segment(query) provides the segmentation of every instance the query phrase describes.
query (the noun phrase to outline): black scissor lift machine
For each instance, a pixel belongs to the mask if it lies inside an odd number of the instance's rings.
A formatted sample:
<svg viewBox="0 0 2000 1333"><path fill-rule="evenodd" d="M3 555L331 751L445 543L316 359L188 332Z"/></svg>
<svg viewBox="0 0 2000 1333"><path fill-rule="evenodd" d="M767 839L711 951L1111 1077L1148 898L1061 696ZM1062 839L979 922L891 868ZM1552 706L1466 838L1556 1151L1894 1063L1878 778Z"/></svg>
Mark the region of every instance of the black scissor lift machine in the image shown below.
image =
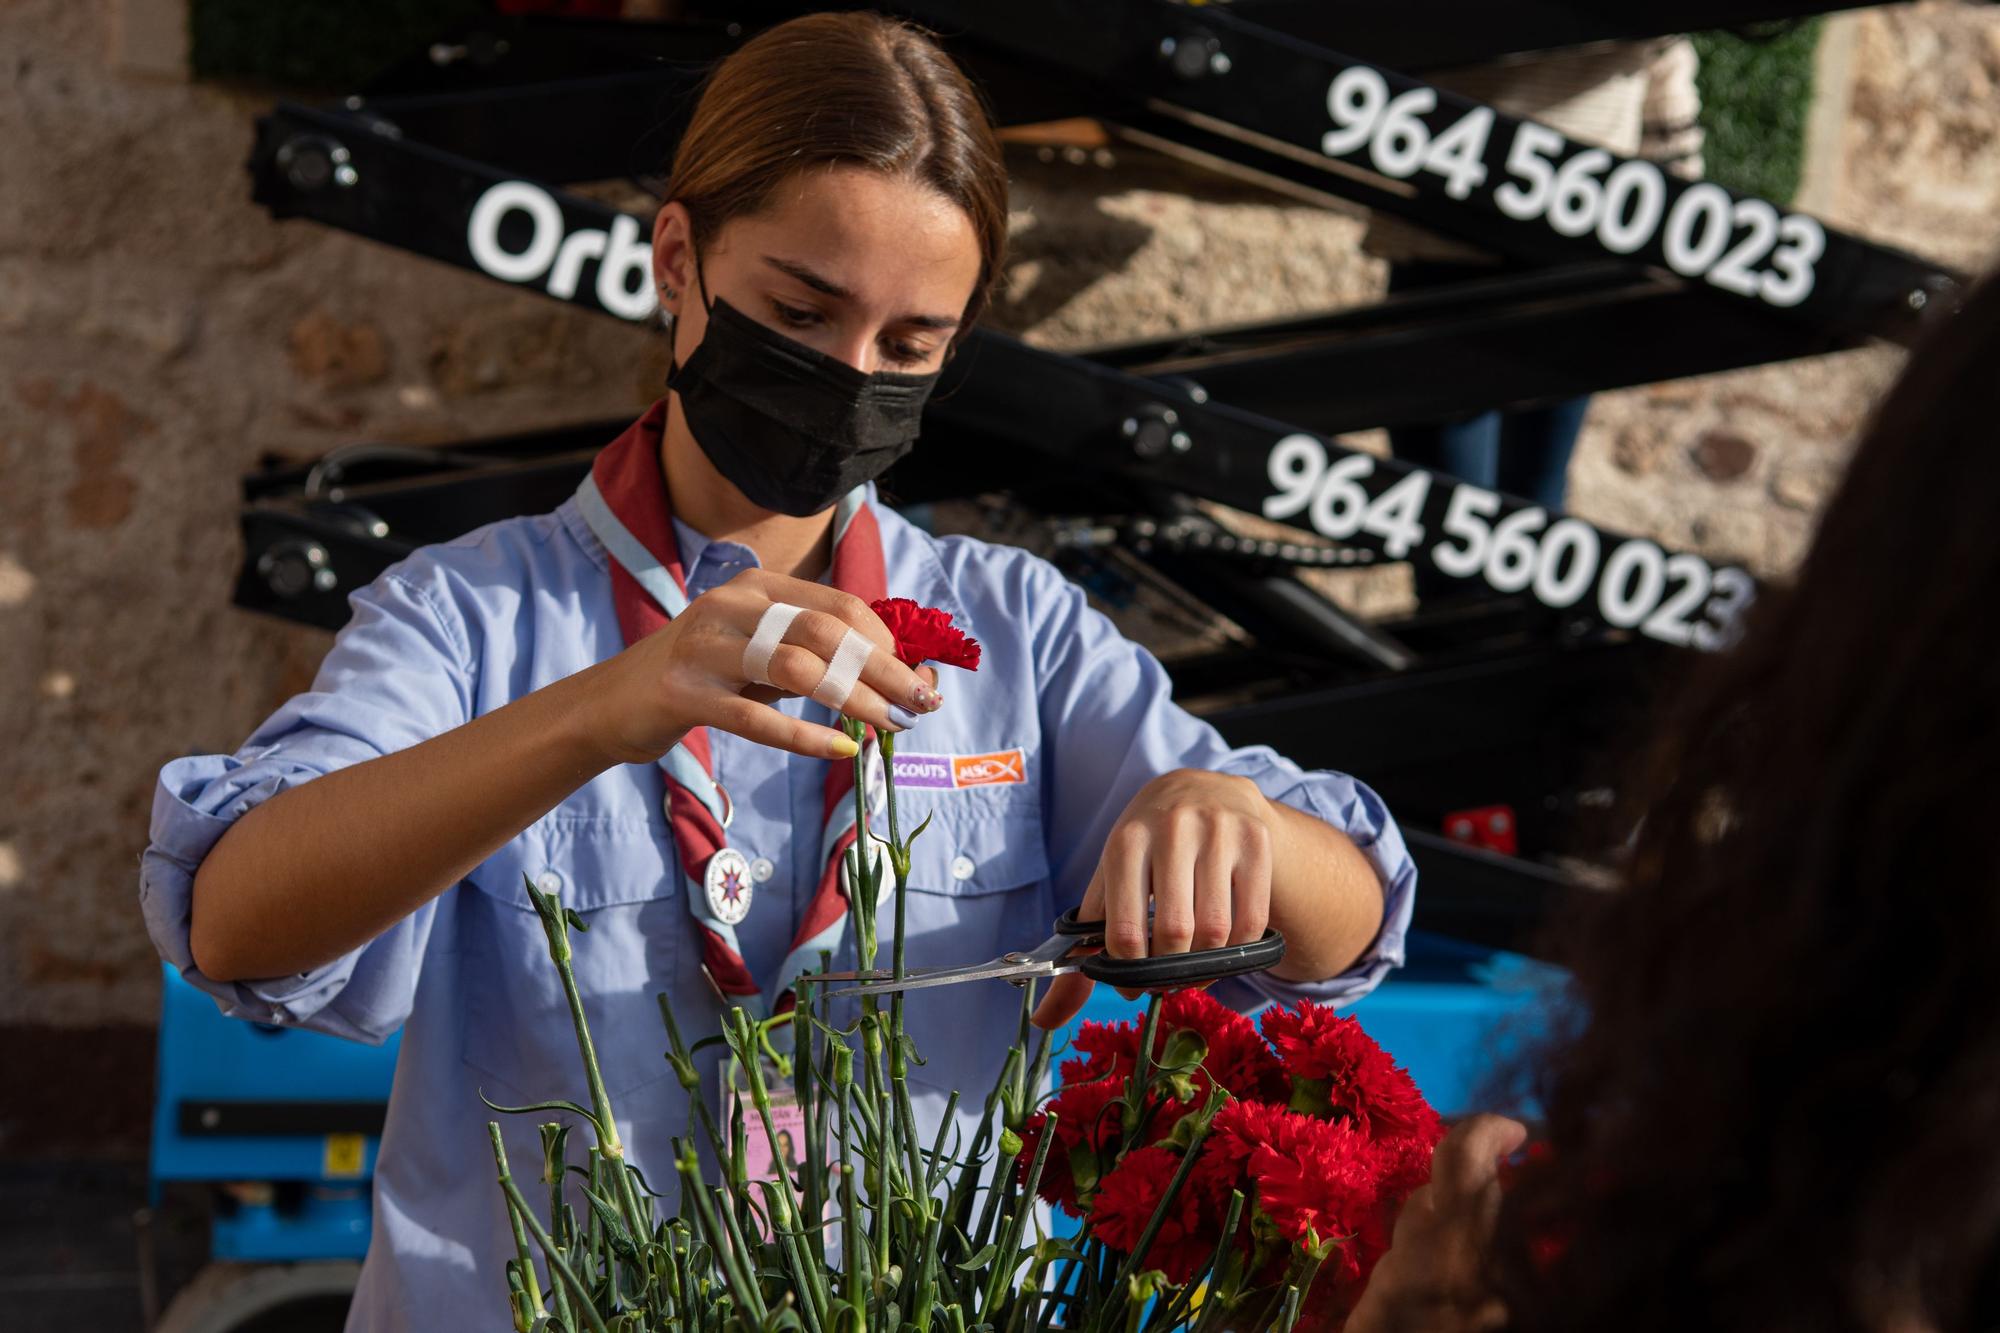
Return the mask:
<svg viewBox="0 0 2000 1333"><path fill-rule="evenodd" d="M1779 205L1594 148L1404 74L1533 49L1820 12L1829 4L1483 5L1417 0L1387 9L1274 0L1199 5L1161 0L911 0L883 6L935 29L986 90L1003 127L1090 117L1123 142L1304 198L1364 204L1468 241L1511 262L1493 276L1346 310L1061 354L983 328L972 334L932 399L922 448L890 479L905 502L983 498L1039 529L1076 576L1102 587L1159 580L1242 630L1227 646L1172 662L1179 697L1238 743L1271 742L1301 762L1363 773L1400 815L1423 869L1422 925L1489 946L1518 946L1579 882L1556 852L1588 859L1614 835L1593 827L1616 791L1616 759L1679 653L1720 648L1755 586L1747 571L1343 445L1343 432L1452 417L1910 337L1953 297L1957 276ZM642 326L653 314L647 217L608 206L577 187L620 179L649 189L709 64L769 23L826 5L686 4L678 22L492 18L454 32L362 94L325 108L283 103L262 120L251 164L257 198L277 217L304 217ZM346 620L345 594L418 545L562 501L622 419L432 450L359 445L247 478L239 604L332 628ZM1309 569L1413 561L1451 581L1461 595L1388 622L1358 619L1300 575ZM1504 811L1520 854L1502 855L1448 837L1447 816L1473 807ZM1229 511L1288 524L1297 535L1275 539Z"/></svg>

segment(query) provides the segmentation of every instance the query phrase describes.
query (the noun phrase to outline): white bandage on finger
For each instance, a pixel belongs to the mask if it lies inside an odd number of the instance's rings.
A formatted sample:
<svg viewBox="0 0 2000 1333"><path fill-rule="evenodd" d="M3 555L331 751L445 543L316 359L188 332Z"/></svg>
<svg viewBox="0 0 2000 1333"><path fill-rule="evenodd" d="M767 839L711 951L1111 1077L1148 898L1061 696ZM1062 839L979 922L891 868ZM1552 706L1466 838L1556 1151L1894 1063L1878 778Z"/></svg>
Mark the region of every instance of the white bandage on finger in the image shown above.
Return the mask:
<svg viewBox="0 0 2000 1333"><path fill-rule="evenodd" d="M791 604L775 602L766 608L744 650L742 667L745 679L753 684L770 685L769 669L774 655L789 627L804 608Z"/></svg>
<svg viewBox="0 0 2000 1333"><path fill-rule="evenodd" d="M874 643L858 631L849 627L821 679L812 692L811 697L838 712L844 709L868 659L875 650Z"/></svg>

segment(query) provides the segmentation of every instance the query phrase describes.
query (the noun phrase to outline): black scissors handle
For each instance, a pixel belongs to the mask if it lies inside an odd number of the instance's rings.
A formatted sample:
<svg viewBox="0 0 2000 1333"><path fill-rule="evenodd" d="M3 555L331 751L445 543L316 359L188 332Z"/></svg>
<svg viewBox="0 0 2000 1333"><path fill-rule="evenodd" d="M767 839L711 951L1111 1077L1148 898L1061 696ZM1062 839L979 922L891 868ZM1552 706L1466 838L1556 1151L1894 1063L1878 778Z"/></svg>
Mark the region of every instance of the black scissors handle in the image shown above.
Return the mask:
<svg viewBox="0 0 2000 1333"><path fill-rule="evenodd" d="M1236 945L1135 959L1119 959L1100 952L1080 960L1079 969L1089 979L1128 989L1139 989L1199 984L1225 977L1265 970L1280 962L1287 947L1281 932L1269 928L1259 940ZM1078 921L1076 908L1069 910L1054 925L1058 936L1103 936L1104 921Z"/></svg>

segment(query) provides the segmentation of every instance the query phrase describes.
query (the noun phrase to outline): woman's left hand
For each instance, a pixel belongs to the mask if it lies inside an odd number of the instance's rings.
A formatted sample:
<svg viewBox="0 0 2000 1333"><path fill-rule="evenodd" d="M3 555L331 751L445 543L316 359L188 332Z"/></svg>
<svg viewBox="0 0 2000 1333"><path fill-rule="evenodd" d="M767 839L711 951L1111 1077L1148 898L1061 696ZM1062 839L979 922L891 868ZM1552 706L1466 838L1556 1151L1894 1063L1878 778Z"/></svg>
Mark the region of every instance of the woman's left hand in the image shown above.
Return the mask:
<svg viewBox="0 0 2000 1333"><path fill-rule="evenodd" d="M1272 805L1249 778L1186 768L1156 777L1137 793L1110 832L1101 861L1084 894L1078 918L1105 920L1105 951L1115 958L1138 958L1254 941L1263 935L1270 917L1275 829ZM1094 984L1077 972L1058 977L1033 1014L1035 1025L1051 1029L1068 1021L1083 1005Z"/></svg>
<svg viewBox="0 0 2000 1333"><path fill-rule="evenodd" d="M1519 1121L1482 1113L1458 1124L1434 1151L1430 1182L1409 1195L1397 1220L1391 1246L1373 1270L1359 1303L1345 1324L1346 1333L1482 1333L1505 1326L1506 1310L1486 1287L1485 1264L1501 1200L1498 1163L1523 1145L1528 1133Z"/></svg>

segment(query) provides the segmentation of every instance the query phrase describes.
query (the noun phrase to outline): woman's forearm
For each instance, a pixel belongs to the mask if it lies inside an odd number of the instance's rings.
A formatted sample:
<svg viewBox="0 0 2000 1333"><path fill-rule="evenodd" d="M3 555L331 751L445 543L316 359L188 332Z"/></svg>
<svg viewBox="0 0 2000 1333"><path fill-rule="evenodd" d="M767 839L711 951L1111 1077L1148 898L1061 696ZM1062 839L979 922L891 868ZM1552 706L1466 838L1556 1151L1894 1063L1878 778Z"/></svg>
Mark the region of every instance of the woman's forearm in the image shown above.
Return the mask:
<svg viewBox="0 0 2000 1333"><path fill-rule="evenodd" d="M1267 801L1271 808L1272 850L1270 921L1287 937L1286 957L1270 971L1277 977L1293 981L1317 981L1345 972L1371 944L1382 926L1385 900L1384 888L1371 864L1346 835L1323 821L1277 801Z"/></svg>
<svg viewBox="0 0 2000 1333"><path fill-rule="evenodd" d="M522 830L614 762L591 731L584 706L601 666L588 669L416 746L326 774L268 799L242 816L215 845L198 869L193 891L191 950L197 967L214 980L265 979L318 967L372 939L449 887Z"/></svg>

